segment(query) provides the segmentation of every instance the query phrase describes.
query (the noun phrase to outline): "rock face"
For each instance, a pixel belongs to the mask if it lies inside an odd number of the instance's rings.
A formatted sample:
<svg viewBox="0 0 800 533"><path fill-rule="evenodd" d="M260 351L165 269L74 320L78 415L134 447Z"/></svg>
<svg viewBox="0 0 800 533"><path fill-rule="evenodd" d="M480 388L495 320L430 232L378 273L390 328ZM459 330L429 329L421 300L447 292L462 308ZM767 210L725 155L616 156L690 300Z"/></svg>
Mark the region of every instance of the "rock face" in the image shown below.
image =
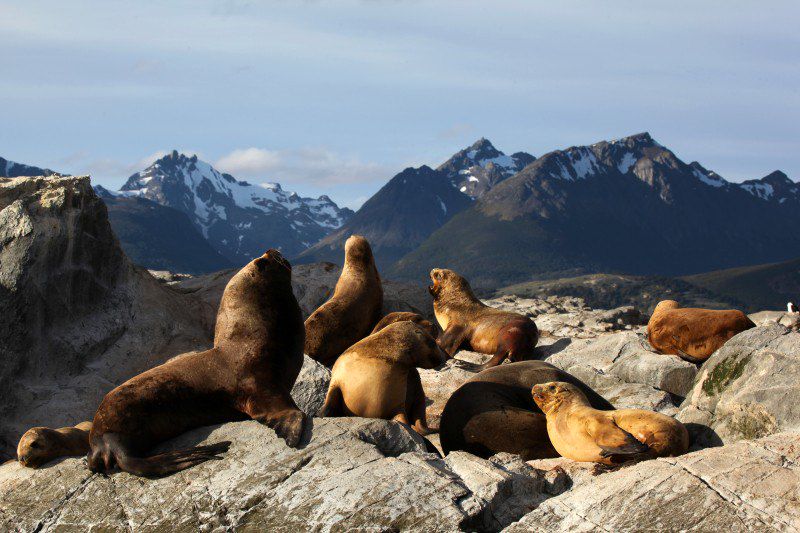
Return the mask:
<svg viewBox="0 0 800 533"><path fill-rule="evenodd" d="M679 457L653 460L600 476L542 504L535 510L505 530L509 532L538 531L729 531L733 532L762 531L795 531L800 529L800 434L784 433L765 438L692 453Z"/></svg>
<svg viewBox="0 0 800 533"><path fill-rule="evenodd" d="M289 448L266 427L252 421L198 429L168 443L165 449L228 440L234 442L223 458L159 480L147 480L120 473L107 477L89 473L84 459L66 459L35 471L10 462L0 467L0 530L51 531L66 529L141 530L211 530L264 531L279 530L318 531L361 530L497 530L522 516L548 495L544 478L531 468L527 476L507 470L504 466L462 454L443 460L425 452L424 442L410 428L395 422L354 418L314 419L309 442L298 450Z"/></svg>
<svg viewBox="0 0 800 533"><path fill-rule="evenodd" d="M110 227L105 206L90 188L89 177L22 178L0 179L0 317L0 351L3 362L0 372L0 454L10 457L22 432L35 425L65 426L88 419L105 393L123 380L177 354L209 345L213 318L201 304L163 287L145 271L133 266L122 251Z"/></svg>
<svg viewBox="0 0 800 533"><path fill-rule="evenodd" d="M690 425L696 445L714 445L761 437L780 431L800 431L800 407L796 400L800 395L800 335L778 324L773 324L748 330L732 338L705 362L696 378L691 392L681 406L677 418Z"/></svg>

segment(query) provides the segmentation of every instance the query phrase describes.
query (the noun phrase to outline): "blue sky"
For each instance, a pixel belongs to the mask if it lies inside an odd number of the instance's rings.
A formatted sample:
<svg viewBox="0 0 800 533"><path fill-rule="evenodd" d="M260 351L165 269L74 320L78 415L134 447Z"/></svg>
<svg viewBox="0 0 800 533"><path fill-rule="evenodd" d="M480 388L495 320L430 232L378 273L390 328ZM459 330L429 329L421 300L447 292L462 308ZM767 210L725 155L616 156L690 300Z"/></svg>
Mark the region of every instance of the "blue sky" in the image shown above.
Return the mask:
<svg viewBox="0 0 800 533"><path fill-rule="evenodd" d="M483 135L508 154L522 149L538 156L551 150L647 131L687 162L695 159L732 181L762 176L777 168L800 180L800 2L663 2L415 1L411 0L317 1L68 2L0 1L0 156L65 172L92 174L94 181L114 189L159 154L174 148L193 153L239 178L255 182L275 181L304 195L327 194L344 205L357 206L397 172L410 165L437 164Z"/></svg>

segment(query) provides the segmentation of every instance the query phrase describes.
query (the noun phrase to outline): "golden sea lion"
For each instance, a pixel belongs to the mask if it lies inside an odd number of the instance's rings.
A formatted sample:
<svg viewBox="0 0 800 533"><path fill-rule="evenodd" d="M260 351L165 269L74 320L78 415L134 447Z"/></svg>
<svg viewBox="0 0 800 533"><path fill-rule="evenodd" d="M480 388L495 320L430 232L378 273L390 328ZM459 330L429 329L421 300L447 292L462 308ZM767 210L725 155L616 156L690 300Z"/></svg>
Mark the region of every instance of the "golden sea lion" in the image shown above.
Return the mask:
<svg viewBox="0 0 800 533"><path fill-rule="evenodd" d="M531 391L533 399L546 416L548 434L553 445L560 455L576 461L601 463L611 465L628 461L683 454L688 450L689 442L688 432L683 424L672 417L656 412L636 409L598 410L591 406L585 394L573 384L561 382L551 382L534 385Z"/></svg>
<svg viewBox="0 0 800 533"><path fill-rule="evenodd" d="M417 313L411 312L392 312L383 317L375 326L370 334L374 334L387 326L394 323L404 321L409 321L418 325L430 335L435 338L437 337L438 333L436 326L432 323Z"/></svg>
<svg viewBox="0 0 800 533"><path fill-rule="evenodd" d="M425 396L417 368L434 368L446 362L447 356L438 346L434 338L418 325L410 321L400 321L389 325L355 344L343 353L333 366L329 389L320 416L354 416L394 420L410 425L422 436L437 431L427 426L425 411Z"/></svg>
<svg viewBox="0 0 800 533"><path fill-rule="evenodd" d="M44 427L34 427L25 432L19 442L17 449L17 459L23 466L36 468L57 458L67 456L84 456L89 450L89 435L93 422L85 421L74 426L55 429Z"/></svg>
<svg viewBox="0 0 800 533"><path fill-rule="evenodd" d="M531 387L539 383L554 381L564 381L572 383L581 388L591 400L593 406L599 409L613 409L612 405L575 377L549 363L534 360L501 365L482 371L464 383L451 395L442 411L440 429L440 441L445 454L458 450L463 450L483 458L487 458L499 452L507 452L521 455L525 460L532 459L554 457L558 455L549 440L546 425L546 418L531 396Z"/></svg>
<svg viewBox="0 0 800 533"><path fill-rule="evenodd" d="M658 303L648 323L648 340L655 350L662 353L677 355L689 361L698 363L706 360L730 338L743 331L756 326L743 312L736 310L714 310L694 308L681 308L677 302L672 300L665 300Z"/></svg>
<svg viewBox="0 0 800 533"><path fill-rule="evenodd" d="M338 356L353 344L367 336L380 317L383 303L383 292L381 282L368 241L362 236L354 235L347 239L345 246L345 263L331 298L311 314L305 322L306 339L305 344L305 354L326 366L332 367Z"/></svg>
<svg viewBox="0 0 800 533"><path fill-rule="evenodd" d="M218 311L213 348L206 351L187 353L130 379L107 394L96 411L90 436L89 468L94 472L109 472L115 464L122 470L135 475L151 477L163 476L217 457L218 453L226 451L230 443L225 442L148 456L149 451L157 444L197 427L250 418L268 425L291 446L298 446L307 417L298 408L289 394L302 365L304 334L301 310L292 291L290 265L277 250L270 250L240 270L227 284Z"/></svg>
<svg viewBox="0 0 800 533"><path fill-rule="evenodd" d="M430 274L433 285L428 288L433 297L434 313L443 332L438 342L451 358L462 346L470 350L493 355L492 359L483 365L483 369L501 364L507 357L514 362L533 356L538 339L538 329L532 320L520 314L488 307L476 298L466 279L451 270L443 269L433 269Z"/></svg>

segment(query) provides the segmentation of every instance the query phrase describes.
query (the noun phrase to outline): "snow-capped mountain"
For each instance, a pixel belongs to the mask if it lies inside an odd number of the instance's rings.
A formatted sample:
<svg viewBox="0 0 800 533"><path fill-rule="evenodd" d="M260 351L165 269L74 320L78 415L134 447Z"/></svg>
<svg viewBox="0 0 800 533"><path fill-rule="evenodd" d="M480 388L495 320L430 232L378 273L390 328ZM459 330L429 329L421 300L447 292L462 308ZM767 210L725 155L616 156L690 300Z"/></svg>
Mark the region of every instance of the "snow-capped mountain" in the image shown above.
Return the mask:
<svg viewBox="0 0 800 533"><path fill-rule="evenodd" d="M49 169L47 169L23 164L10 161L0 157L0 177L40 176L58 175L60 174Z"/></svg>
<svg viewBox="0 0 800 533"><path fill-rule="evenodd" d="M518 152L509 156L496 149L488 139L482 138L469 147L462 150L455 154L443 164L439 166L437 170L444 172L459 191L473 198L478 198L495 185L520 171L529 164L535 161L535 157L525 152Z"/></svg>
<svg viewBox="0 0 800 533"><path fill-rule="evenodd" d="M235 264L242 264L272 247L280 249L289 256L297 254L339 227L352 216L352 210L340 208L326 196L315 198L303 198L294 193L285 191L276 183L256 185L237 180L230 175L218 171L195 156L189 156L173 151L142 171L131 175L118 194L142 197L183 212L215 249Z"/></svg>
<svg viewBox="0 0 800 533"><path fill-rule="evenodd" d="M780 173L741 184L731 183L697 163L685 164L670 150L643 133L616 140L558 150L545 154L515 175L494 186L465 211L439 229L389 270L389 277L421 279L431 267L444 264L469 276L479 285L495 287L569 269L636 274L680 275L751 264L781 261L800 256L800 234L793 230L800 224L800 206L793 198L799 187Z"/></svg>

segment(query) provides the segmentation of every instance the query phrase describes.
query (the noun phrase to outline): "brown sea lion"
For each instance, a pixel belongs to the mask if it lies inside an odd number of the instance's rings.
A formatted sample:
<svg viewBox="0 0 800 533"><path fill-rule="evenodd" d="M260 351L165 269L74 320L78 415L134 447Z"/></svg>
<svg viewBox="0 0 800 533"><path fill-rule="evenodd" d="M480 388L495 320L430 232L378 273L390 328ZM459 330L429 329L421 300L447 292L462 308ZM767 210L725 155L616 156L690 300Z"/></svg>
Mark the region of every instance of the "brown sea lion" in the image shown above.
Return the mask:
<svg viewBox="0 0 800 533"><path fill-rule="evenodd" d="M325 366L332 367L338 356L355 343L367 336L379 319L382 311L383 299L383 290L370 245L363 236L354 235L347 239L345 246L345 263L331 298L310 315L305 322L306 339L305 344L305 353Z"/></svg>
<svg viewBox="0 0 800 533"><path fill-rule="evenodd" d="M481 367L485 369L501 364L507 357L512 361L520 361L533 355L538 339L538 329L532 320L520 314L488 307L477 299L466 279L451 270L443 269L433 269L430 274L433 284L428 289L433 297L434 313L443 333L439 339L440 346L452 357L461 348L493 355L492 359Z"/></svg>
<svg viewBox="0 0 800 533"><path fill-rule="evenodd" d="M435 325L417 313L411 312L393 312L386 315L376 324L371 333L371 335L381 330L387 326L394 323L404 321L409 321L418 325L430 335L435 338L438 336L438 331Z"/></svg>
<svg viewBox="0 0 800 533"><path fill-rule="evenodd" d="M614 409L612 405L575 377L546 362L532 360L501 365L483 371L471 378L455 391L447 402L442 413L440 428L440 441L445 454L458 450L464 450L480 457L487 458L499 452L508 452L521 455L525 460L558 456L548 437L546 417L535 403L530 392L533 385L554 381L569 382L579 387L587 396L594 407L606 410Z"/></svg>
<svg viewBox="0 0 800 533"><path fill-rule="evenodd" d="M57 458L67 456L84 456L89 450L89 435L93 422L85 421L74 426L55 429L44 427L34 427L25 432L19 442L17 449L17 459L24 467L36 468Z"/></svg>
<svg viewBox="0 0 800 533"><path fill-rule="evenodd" d="M102 401L94 418L90 439L89 468L95 472L108 472L116 463L121 470L140 476L157 477L175 472L214 458L229 447L227 442L147 456L151 448L192 428L250 418L268 425L291 446L297 446L302 435L306 419L291 397L290 392L302 365L304 333L301 310L292 292L290 265L277 250L270 250L240 270L228 283L222 297L216 321L214 347L206 351L187 353L134 377L108 393Z"/></svg>
<svg viewBox="0 0 800 533"><path fill-rule="evenodd" d="M425 397L417 367L430 369L442 365L448 358L439 347L434 338L418 325L410 321L401 321L389 325L353 345L339 357L333 367L329 389L320 416L355 416L399 421L412 426L417 433L425 435L438 430L427 427L425 409Z"/></svg>
<svg viewBox="0 0 800 533"><path fill-rule="evenodd" d="M583 462L595 462L610 465L633 460L640 460L658 457L681 455L688 450L689 442L688 431L682 423L671 417L660 413L640 409L598 410L593 408L583 392L573 384L561 382L551 382L534 385L531 392L533 399L546 416L548 435L557 452L567 458Z"/></svg>
<svg viewBox="0 0 800 533"><path fill-rule="evenodd" d="M689 361L698 363L706 360L730 338L743 331L756 326L743 312L736 310L714 310L695 308L681 308L677 302L672 300L665 300L658 303L648 323L648 340L655 350L662 353L677 355Z"/></svg>

